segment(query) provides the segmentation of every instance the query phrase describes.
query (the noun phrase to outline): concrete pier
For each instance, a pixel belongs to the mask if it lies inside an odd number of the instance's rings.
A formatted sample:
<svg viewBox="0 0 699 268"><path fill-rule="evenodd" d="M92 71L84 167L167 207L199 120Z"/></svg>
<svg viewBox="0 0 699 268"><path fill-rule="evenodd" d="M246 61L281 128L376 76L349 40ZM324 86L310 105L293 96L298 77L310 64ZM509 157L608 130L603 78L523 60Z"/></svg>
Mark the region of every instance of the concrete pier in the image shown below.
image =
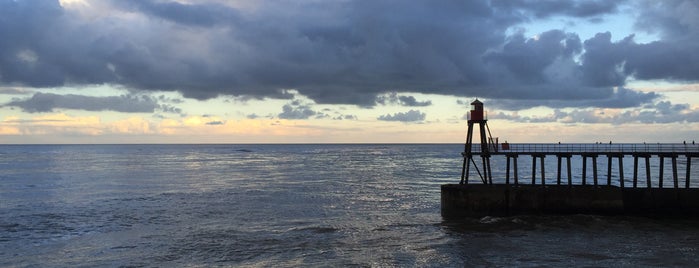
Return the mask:
<svg viewBox="0 0 699 268"><path fill-rule="evenodd" d="M639 215L695 217L699 216L699 189L695 188L624 188L606 185L576 185L572 186L564 185L520 185L488 184L448 184L441 186L441 192L442 216L447 217L474 216L505 216L523 214L590 214L613 215Z"/></svg>

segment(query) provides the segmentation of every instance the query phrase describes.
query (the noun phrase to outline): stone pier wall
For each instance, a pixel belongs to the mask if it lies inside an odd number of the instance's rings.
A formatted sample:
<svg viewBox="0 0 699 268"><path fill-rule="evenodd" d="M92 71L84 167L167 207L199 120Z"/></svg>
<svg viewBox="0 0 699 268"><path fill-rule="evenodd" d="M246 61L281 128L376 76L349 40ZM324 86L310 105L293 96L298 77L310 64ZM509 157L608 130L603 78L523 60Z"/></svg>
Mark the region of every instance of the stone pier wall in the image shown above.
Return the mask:
<svg viewBox="0 0 699 268"><path fill-rule="evenodd" d="M653 188L622 188L615 186L572 185L551 185L547 186L535 185L511 185L495 184L491 185L479 184L462 185L458 184L448 184L441 187L442 215L447 217L452 216L480 216L491 215L500 216L524 214L575 214L634 215L638 214L659 215L676 215L680 216L699 215L699 189Z"/></svg>

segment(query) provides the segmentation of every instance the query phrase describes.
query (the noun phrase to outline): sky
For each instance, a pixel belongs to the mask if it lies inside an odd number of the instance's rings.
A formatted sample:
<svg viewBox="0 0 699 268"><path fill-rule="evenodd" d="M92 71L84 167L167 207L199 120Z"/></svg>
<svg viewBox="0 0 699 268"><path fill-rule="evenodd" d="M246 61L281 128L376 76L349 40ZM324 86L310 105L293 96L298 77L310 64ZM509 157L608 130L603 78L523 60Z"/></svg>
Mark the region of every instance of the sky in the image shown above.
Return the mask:
<svg viewBox="0 0 699 268"><path fill-rule="evenodd" d="M634 1L473 0L469 1L281 0L277 1L213 0L0 0L0 144L127 143L461 143L466 139L468 105L476 98L483 101L492 135L507 142L678 142L699 140L699 16L699 2L690 0Z"/></svg>

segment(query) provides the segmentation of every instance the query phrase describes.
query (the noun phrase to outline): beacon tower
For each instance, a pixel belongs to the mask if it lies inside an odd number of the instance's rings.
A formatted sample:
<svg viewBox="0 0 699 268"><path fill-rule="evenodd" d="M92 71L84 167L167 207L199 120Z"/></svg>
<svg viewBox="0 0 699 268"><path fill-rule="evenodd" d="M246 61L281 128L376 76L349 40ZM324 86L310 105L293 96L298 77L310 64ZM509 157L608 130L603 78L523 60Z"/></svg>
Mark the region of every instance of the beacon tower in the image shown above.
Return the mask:
<svg viewBox="0 0 699 268"><path fill-rule="evenodd" d="M477 99L471 103L471 110L469 114L467 139L466 140L464 152L461 154L464 158L461 179L461 184L468 184L470 168L473 165L484 184L492 184L492 177L490 163L490 154L491 150L497 150L497 144L494 143L487 124L487 117L484 111L483 103ZM473 157L473 133L475 124L477 124L479 129L480 145L479 144L480 150L482 173L477 164Z"/></svg>

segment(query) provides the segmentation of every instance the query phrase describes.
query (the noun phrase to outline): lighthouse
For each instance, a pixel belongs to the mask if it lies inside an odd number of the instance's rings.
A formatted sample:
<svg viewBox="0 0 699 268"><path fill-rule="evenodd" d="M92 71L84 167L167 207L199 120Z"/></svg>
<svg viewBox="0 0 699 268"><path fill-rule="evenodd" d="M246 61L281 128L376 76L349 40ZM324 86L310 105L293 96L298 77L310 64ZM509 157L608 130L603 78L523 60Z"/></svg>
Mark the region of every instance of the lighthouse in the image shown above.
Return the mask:
<svg viewBox="0 0 699 268"><path fill-rule="evenodd" d="M468 179L471 166L475 168L484 184L492 184L492 177L490 163L490 150L489 141L492 142L489 129L487 125L487 119L485 115L484 107L482 102L477 99L471 103L471 110L469 113L467 137L464 151L462 155L464 158L461 179L461 184L468 184ZM473 157L473 137L474 125L478 125L480 137L480 152L482 171L479 169L477 164ZM494 145L492 149L497 149ZM486 130L488 134L486 137Z"/></svg>
<svg viewBox="0 0 699 268"><path fill-rule="evenodd" d="M474 122L481 121L485 122L484 118L484 114L483 103L477 99L471 103L471 109L470 114L469 123Z"/></svg>

